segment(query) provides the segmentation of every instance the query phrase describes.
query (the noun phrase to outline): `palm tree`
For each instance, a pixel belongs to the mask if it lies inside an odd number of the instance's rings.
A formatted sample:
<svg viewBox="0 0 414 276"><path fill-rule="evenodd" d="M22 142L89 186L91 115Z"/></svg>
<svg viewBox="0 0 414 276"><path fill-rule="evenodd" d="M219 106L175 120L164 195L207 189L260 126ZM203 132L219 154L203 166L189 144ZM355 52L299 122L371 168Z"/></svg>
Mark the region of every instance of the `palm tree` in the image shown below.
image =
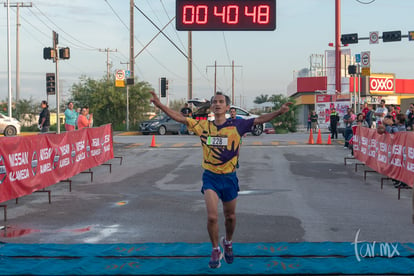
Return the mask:
<svg viewBox="0 0 414 276"><path fill-rule="evenodd" d="M269 101L269 97L266 93L266 95L261 94L261 95L256 97L254 101L255 104L261 104Z"/></svg>

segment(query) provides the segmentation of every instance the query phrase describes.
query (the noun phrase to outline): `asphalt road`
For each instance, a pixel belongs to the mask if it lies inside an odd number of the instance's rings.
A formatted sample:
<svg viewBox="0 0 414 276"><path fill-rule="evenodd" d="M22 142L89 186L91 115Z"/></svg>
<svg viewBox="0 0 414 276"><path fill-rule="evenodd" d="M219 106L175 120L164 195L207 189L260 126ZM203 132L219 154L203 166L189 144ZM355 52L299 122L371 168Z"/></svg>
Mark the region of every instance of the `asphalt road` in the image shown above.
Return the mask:
<svg viewBox="0 0 414 276"><path fill-rule="evenodd" d="M37 193L20 198L17 205L14 200L3 203L7 204L8 220L0 224L6 226L6 231L0 231L0 241L18 243L132 243L155 242L207 242L206 213L201 190L201 151L197 136L171 136L154 136L157 147L150 147L153 136L114 136L115 156L123 156L123 164L119 165L119 159L112 160L112 174L107 166L94 167L94 181L85 173L72 178L72 193L68 189L68 183L61 183L51 186L52 203L48 205L47 194ZM397 200L397 190L388 182L380 190L380 175L369 173L366 182L363 178L363 167L359 166L355 173L352 159L345 167L344 158L349 153L340 142L334 141L332 145L308 145L308 133L297 134L250 136L244 137L238 173L241 189L237 209L237 225L234 242L319 242L323 241L344 242L353 242L359 229L359 241L413 242L413 225L411 221L411 190L401 190L401 199ZM222 226L220 232L225 233Z"/></svg>

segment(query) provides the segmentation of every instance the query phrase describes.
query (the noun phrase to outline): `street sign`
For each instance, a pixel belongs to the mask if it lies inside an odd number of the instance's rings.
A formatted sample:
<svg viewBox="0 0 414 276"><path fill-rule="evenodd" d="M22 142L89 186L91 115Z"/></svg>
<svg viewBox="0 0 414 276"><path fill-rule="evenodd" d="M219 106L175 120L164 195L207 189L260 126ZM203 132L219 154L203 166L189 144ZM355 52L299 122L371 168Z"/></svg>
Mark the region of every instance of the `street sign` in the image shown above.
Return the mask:
<svg viewBox="0 0 414 276"><path fill-rule="evenodd" d="M125 87L125 81L123 80L115 80L115 87Z"/></svg>
<svg viewBox="0 0 414 276"><path fill-rule="evenodd" d="M361 54L355 54L355 58L357 63L360 63L361 61Z"/></svg>
<svg viewBox="0 0 414 276"><path fill-rule="evenodd" d="M409 41L413 41L414 39L414 31L409 31L408 33L408 37Z"/></svg>
<svg viewBox="0 0 414 276"><path fill-rule="evenodd" d="M126 70L125 73L125 77L128 78L131 76L131 71L130 70Z"/></svg>
<svg viewBox="0 0 414 276"><path fill-rule="evenodd" d="M370 32L369 37L369 43L372 44L378 44L379 42L379 32Z"/></svg>
<svg viewBox="0 0 414 276"><path fill-rule="evenodd" d="M123 80L121 81L125 80L125 71L123 70L117 70L115 74L116 80Z"/></svg>
<svg viewBox="0 0 414 276"><path fill-rule="evenodd" d="M364 52L361 52L361 65L363 68L366 67L370 67L370 52L368 51Z"/></svg>
<svg viewBox="0 0 414 276"><path fill-rule="evenodd" d="M361 68L361 75L364 76L370 76L370 67L363 67L365 68Z"/></svg>

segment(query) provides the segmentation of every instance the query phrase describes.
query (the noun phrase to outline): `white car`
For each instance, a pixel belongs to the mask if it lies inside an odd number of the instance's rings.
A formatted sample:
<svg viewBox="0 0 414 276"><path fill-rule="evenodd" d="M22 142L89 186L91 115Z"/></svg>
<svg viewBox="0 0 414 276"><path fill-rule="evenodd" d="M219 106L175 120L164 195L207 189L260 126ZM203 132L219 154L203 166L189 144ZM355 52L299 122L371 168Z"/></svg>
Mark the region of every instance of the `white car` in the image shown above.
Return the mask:
<svg viewBox="0 0 414 276"><path fill-rule="evenodd" d="M196 99L189 100L188 103L194 104L199 109L194 112L193 113L193 118L197 119L198 118L204 118L210 120L214 120L214 113L210 112L209 107L210 107L210 103L208 100L195 98ZM236 110L236 115L244 119L255 118L259 116L255 114L252 114L246 110L238 106L231 105L231 108L235 108ZM264 125L255 125L252 129L251 133L256 136L258 136L262 134L263 133ZM228 112L225 117L230 118L230 114Z"/></svg>
<svg viewBox="0 0 414 276"><path fill-rule="evenodd" d="M20 123L17 119L9 117L1 113L0 114L0 133L3 133L5 137L6 136L14 136L20 134L21 127Z"/></svg>

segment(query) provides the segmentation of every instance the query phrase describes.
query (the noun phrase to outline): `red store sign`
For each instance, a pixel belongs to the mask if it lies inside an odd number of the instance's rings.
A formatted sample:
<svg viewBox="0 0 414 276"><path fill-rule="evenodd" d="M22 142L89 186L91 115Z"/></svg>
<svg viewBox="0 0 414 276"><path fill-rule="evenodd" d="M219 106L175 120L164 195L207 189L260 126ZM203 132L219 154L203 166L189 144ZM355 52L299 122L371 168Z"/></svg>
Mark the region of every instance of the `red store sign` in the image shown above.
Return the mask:
<svg viewBox="0 0 414 276"><path fill-rule="evenodd" d="M395 89L395 80L393 75L371 75L370 78L370 84L369 82L370 88L370 93L394 93Z"/></svg>

